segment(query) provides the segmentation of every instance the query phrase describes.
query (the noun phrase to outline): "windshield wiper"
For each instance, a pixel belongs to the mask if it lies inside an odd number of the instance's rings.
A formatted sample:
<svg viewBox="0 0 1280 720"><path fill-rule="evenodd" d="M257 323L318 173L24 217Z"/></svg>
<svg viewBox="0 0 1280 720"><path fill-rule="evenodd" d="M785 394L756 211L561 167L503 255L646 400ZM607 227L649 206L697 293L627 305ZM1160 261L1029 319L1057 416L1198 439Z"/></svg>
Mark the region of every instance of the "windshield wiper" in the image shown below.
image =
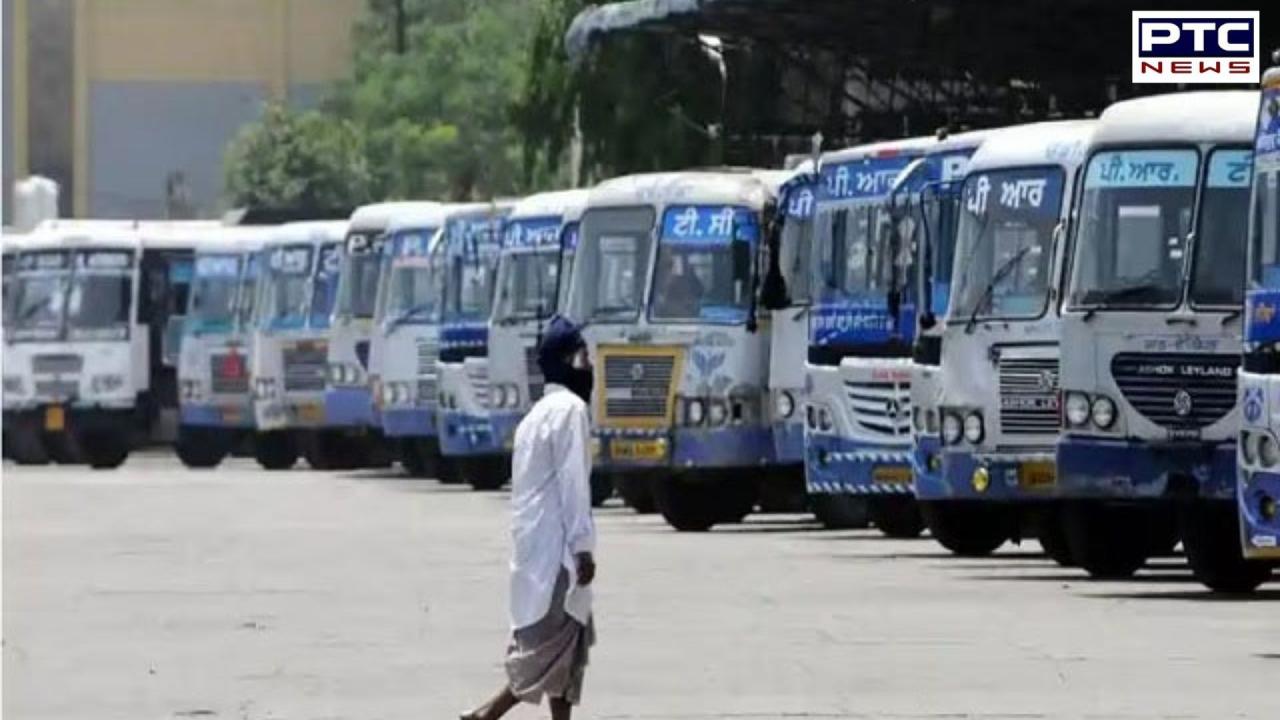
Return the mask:
<svg viewBox="0 0 1280 720"><path fill-rule="evenodd" d="M971 333L976 325L978 315L992 300L995 289L1017 266L1025 256L1029 253L1033 246L1027 244L1006 261L998 268L984 288L969 317L965 327L965 333Z"/></svg>
<svg viewBox="0 0 1280 720"><path fill-rule="evenodd" d="M392 319L388 325L387 330L389 332L408 322L411 318L421 315L431 310L435 307L435 302L430 303L424 303L410 307Z"/></svg>
<svg viewBox="0 0 1280 720"><path fill-rule="evenodd" d="M1148 282L1116 288L1112 290L1104 291L1094 301L1091 307L1087 309L1083 319L1087 322L1094 316L1099 309L1107 308L1113 303L1145 294L1162 290L1161 286Z"/></svg>

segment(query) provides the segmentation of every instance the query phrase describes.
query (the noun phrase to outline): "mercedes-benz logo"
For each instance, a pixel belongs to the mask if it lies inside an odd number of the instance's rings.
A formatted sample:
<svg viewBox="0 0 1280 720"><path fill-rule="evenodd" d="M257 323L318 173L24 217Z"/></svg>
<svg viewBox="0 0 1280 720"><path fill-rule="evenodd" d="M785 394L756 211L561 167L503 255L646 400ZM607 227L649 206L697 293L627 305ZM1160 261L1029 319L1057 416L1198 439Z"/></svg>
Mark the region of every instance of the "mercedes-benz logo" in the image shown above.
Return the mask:
<svg viewBox="0 0 1280 720"><path fill-rule="evenodd" d="M630 371L630 377L635 382L640 382L645 377L645 368L643 364L639 363L632 364Z"/></svg>
<svg viewBox="0 0 1280 720"><path fill-rule="evenodd" d="M1187 417L1192 412L1193 404L1190 394L1184 389L1179 389L1173 397L1173 407L1176 415L1180 417Z"/></svg>
<svg viewBox="0 0 1280 720"><path fill-rule="evenodd" d="M886 402L885 407L887 416L891 419L895 420L899 418L901 412L901 408L898 400L890 398Z"/></svg>
<svg viewBox="0 0 1280 720"><path fill-rule="evenodd" d="M1056 379L1054 373L1050 370L1042 370L1037 377L1037 383L1038 389L1042 392L1052 392L1056 384Z"/></svg>

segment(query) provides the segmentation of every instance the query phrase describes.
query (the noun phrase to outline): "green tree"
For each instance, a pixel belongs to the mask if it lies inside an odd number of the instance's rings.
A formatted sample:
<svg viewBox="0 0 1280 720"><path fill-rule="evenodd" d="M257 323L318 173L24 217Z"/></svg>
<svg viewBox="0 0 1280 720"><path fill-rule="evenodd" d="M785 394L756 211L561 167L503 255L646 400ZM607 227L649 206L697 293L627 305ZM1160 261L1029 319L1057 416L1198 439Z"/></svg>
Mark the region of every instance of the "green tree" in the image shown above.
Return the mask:
<svg viewBox="0 0 1280 720"><path fill-rule="evenodd" d="M358 128L351 123L314 111L294 112L278 104L268 106L259 120L244 127L228 146L224 160L226 195L232 205L321 210L344 207L368 201L371 196L372 182L363 139Z"/></svg>

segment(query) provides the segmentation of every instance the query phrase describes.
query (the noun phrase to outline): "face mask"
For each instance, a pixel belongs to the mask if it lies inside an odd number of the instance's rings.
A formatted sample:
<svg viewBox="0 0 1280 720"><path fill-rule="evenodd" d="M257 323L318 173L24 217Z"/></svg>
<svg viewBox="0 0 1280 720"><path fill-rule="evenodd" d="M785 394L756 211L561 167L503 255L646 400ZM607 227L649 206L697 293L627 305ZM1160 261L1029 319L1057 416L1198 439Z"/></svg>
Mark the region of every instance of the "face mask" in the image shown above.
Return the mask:
<svg viewBox="0 0 1280 720"><path fill-rule="evenodd" d="M590 404L594 380L594 374L592 368L571 368L566 379L565 386L577 395L587 403Z"/></svg>

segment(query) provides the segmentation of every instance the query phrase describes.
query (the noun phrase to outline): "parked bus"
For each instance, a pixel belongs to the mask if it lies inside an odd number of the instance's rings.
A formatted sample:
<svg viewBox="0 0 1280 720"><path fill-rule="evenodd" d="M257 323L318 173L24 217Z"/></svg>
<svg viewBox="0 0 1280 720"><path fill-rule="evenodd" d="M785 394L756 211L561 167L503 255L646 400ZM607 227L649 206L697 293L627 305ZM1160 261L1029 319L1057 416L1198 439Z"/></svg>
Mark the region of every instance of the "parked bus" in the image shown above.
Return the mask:
<svg viewBox="0 0 1280 720"><path fill-rule="evenodd" d="M1093 121L1064 121L1007 128L987 138L970 160L960 193L949 309L941 338L941 379L935 435L941 438L941 472L934 483L917 478L917 496L932 536L947 549L961 556L986 556L1010 539L1037 536L1048 554L1062 564L1071 564L1056 512L1055 446L1059 432L1059 308L1053 293L1061 275L1074 188L1093 127Z"/></svg>
<svg viewBox="0 0 1280 720"><path fill-rule="evenodd" d="M1253 583L1258 575L1241 557L1238 542L1221 543L1221 533L1239 538L1234 501L1236 482L1237 392L1252 140L1258 102L1252 92L1199 92L1154 96L1115 103L1100 116L1091 141L1078 199L1061 320L1062 435L1057 446L1057 480L1072 559L1094 576L1130 576L1152 555L1170 552L1180 536L1196 576L1223 588Z"/></svg>
<svg viewBox="0 0 1280 720"><path fill-rule="evenodd" d="M177 424L176 360L179 345L174 328L180 328L190 282L191 261L198 243L213 224L201 223L47 221L28 238L17 255L9 301L9 329L5 338L5 421L15 460L22 463L86 461L93 468L116 468L125 461L133 448L152 441L172 441Z"/></svg>
<svg viewBox="0 0 1280 720"><path fill-rule="evenodd" d="M1243 427L1239 444L1237 501L1241 541L1245 557L1256 561L1280 563L1280 443L1276 433L1280 379L1280 361L1276 351L1280 336L1280 218L1280 68L1274 68L1265 73L1254 144L1253 198L1250 222L1243 367L1240 375L1242 420ZM1250 580L1264 577L1260 569ZM1249 589L1242 582L1238 589Z"/></svg>
<svg viewBox="0 0 1280 720"><path fill-rule="evenodd" d="M351 466L350 460L342 455L342 443L332 441L343 432L325 426L325 396L328 374L328 334L339 278L341 250L348 222L344 221L289 222L273 230L261 253L253 328L251 372L255 424L254 455L261 466L272 471L291 468L302 454L314 469L332 469Z"/></svg>
<svg viewBox="0 0 1280 720"><path fill-rule="evenodd" d="M270 228L250 226L226 226L215 231L196 251L178 369L180 422L174 451L186 467L216 467L233 448L252 438L254 424L249 369L251 353L252 319L259 254Z"/></svg>
<svg viewBox="0 0 1280 720"><path fill-rule="evenodd" d="M658 510L677 530L706 530L716 523L739 521L753 509L763 490L787 481L776 465L768 410L768 329L760 327L757 294L761 230L783 178L780 173L741 170L644 174L611 179L591 190L584 213L568 303L569 316L588 324L585 333L596 358L594 401L597 468L606 473L650 482Z"/></svg>
<svg viewBox="0 0 1280 720"><path fill-rule="evenodd" d="M819 169L821 180L815 208L815 253L806 371L809 394L806 410L805 475L809 494L852 495L866 499L868 513L881 532L891 537L915 537L924 527L912 494L910 379L910 351L915 328L915 296L902 258L912 253L916 224L895 219L890 206L890 191L899 174L935 142L934 138L917 138L872 144L822 154Z"/></svg>
<svg viewBox="0 0 1280 720"><path fill-rule="evenodd" d="M489 340L489 320L492 313L504 224L513 207L512 202L496 202L470 212L452 214L445 226L442 251L445 264L444 289L440 335L439 366L440 399L437 416L441 454L474 489L496 489L506 483L510 474L510 445L496 441L488 415L494 397L490 377Z"/></svg>

